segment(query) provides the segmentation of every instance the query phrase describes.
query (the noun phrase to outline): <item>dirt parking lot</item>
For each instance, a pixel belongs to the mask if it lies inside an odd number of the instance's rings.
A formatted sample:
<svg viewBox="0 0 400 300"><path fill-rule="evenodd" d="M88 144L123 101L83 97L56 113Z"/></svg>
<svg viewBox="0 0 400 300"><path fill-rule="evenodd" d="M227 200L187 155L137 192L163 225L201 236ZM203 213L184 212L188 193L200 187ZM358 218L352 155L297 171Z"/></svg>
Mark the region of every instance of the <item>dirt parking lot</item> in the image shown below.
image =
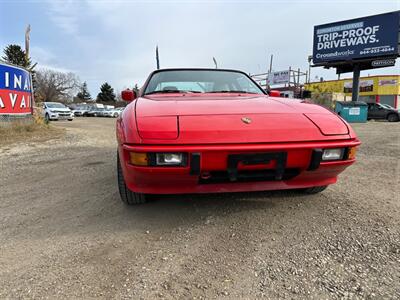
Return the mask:
<svg viewBox="0 0 400 300"><path fill-rule="evenodd" d="M54 126L67 128L65 136L44 143L16 144L0 148L1 185L0 220L0 298L116 298L153 299L157 298L198 299L220 298L315 299L400 299L400 152L399 123L372 122L353 125L363 143L358 155L358 162L341 176L338 182L319 195L307 196L292 192L268 192L202 195L177 195L153 197L151 202L142 206L126 207L119 199L116 182L116 144L114 134L115 119L79 118L72 122L55 122Z"/></svg>

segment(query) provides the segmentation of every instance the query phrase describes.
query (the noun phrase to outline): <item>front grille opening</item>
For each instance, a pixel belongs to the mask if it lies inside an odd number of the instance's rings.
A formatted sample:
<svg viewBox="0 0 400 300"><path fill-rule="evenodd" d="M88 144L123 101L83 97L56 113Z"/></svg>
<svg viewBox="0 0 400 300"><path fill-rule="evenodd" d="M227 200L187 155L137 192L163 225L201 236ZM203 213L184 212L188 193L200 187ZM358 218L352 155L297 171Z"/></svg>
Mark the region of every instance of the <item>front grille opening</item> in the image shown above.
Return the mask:
<svg viewBox="0 0 400 300"><path fill-rule="evenodd" d="M269 181L276 181L275 176L277 171L273 170L244 170L238 172L237 181L229 181L228 171L215 171L209 172L209 176L206 178L199 177L199 184L225 183L246 182ZM284 172L282 180L288 180L293 178L300 174L300 169L296 168L287 168Z"/></svg>

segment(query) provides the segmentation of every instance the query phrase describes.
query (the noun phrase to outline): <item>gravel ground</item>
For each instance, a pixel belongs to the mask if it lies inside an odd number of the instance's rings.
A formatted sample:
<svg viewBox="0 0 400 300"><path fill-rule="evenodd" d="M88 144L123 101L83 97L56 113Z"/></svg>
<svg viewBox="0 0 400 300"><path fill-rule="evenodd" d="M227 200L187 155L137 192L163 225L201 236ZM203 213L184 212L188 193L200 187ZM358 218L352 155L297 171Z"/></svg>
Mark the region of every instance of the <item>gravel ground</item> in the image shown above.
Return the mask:
<svg viewBox="0 0 400 300"><path fill-rule="evenodd" d="M177 195L154 197L149 204L127 208L119 199L116 182L116 148L113 119L79 118L72 122L55 122L56 127L66 127L65 137L42 143L16 144L0 150L1 183L0 222L0 298L116 298L153 299L157 298L198 299L218 298L229 299L251 299L264 297L270 299L400 299L400 201L399 196L400 166L399 123L373 122L353 125L363 143L358 155L359 162L341 175L338 182L319 195L305 196L292 192L268 192L201 195Z"/></svg>

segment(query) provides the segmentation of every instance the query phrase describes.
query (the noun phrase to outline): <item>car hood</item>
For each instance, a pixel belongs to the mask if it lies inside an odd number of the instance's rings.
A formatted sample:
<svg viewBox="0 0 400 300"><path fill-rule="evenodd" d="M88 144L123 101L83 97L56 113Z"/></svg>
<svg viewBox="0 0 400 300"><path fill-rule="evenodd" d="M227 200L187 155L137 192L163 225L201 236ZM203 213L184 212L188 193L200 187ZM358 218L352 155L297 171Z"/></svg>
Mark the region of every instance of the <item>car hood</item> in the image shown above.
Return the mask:
<svg viewBox="0 0 400 300"><path fill-rule="evenodd" d="M296 100L285 100L281 98L274 98L262 95L224 95L220 96L214 95L182 94L178 96L160 95L136 99L136 119L139 136L148 143L178 143L187 144L200 143L204 144L215 143L251 143L312 141L349 138L349 130L345 122L336 115L324 108L316 105L303 103Z"/></svg>

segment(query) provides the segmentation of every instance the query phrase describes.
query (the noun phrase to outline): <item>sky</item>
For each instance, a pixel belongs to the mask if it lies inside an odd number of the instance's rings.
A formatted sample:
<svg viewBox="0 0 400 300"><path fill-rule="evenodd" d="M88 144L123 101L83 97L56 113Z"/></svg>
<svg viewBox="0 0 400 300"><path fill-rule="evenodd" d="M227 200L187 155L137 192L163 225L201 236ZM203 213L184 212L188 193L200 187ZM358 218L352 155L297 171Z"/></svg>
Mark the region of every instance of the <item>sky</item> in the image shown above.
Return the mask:
<svg viewBox="0 0 400 300"><path fill-rule="evenodd" d="M333 1L322 0L284 1L152 1L101 1L56 0L43 1L0 0L0 50L4 49L8 44L18 44L24 47L24 33L27 25L31 24L31 56L33 61L38 63L37 68L48 68L60 71L76 73L82 82L87 81L92 96L96 96L102 83L109 82L118 91L136 84L142 85L150 72L156 68L155 55L155 46L159 46L160 64L162 68L177 67L214 67L213 57L215 57L220 68L228 68L239 69L252 74L266 72L269 67L270 57L273 53L273 70L277 71L286 70L290 67L304 71L308 70L307 56L312 54L313 26L338 21L393 11L400 9L400 0L350 1L339 0ZM334 69L311 68L311 78L322 77L327 80L338 78ZM400 74L400 62L395 67L362 71L361 76L377 74ZM341 76L351 78L351 72Z"/></svg>

